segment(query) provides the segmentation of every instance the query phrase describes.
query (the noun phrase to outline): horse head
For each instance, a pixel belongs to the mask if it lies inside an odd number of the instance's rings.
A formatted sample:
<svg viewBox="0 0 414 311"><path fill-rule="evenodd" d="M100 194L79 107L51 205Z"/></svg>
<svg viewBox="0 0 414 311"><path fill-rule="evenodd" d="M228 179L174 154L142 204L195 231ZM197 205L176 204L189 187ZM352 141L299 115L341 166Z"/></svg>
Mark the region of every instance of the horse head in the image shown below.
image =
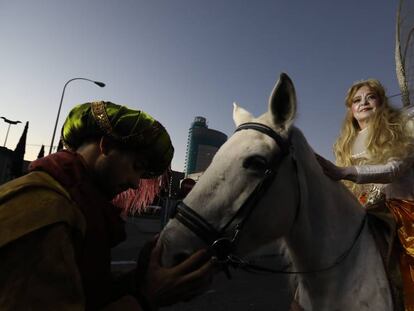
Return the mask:
<svg viewBox="0 0 414 311"><path fill-rule="evenodd" d="M238 226L243 225L233 249L235 253L243 255L286 234L294 221L298 204L297 181L294 162L289 151L289 135L296 112L296 96L292 80L285 74L281 74L269 98L268 111L258 118L234 103L233 117L237 130L217 152L211 164L183 202L186 209L183 213L196 213L210 228L221 236L212 238L212 243L216 239L222 237L233 239ZM197 228L190 231L187 225L177 217L171 219L163 231L160 240L164 244L163 261L164 265L174 265L200 248L210 247L210 243L197 234Z"/></svg>

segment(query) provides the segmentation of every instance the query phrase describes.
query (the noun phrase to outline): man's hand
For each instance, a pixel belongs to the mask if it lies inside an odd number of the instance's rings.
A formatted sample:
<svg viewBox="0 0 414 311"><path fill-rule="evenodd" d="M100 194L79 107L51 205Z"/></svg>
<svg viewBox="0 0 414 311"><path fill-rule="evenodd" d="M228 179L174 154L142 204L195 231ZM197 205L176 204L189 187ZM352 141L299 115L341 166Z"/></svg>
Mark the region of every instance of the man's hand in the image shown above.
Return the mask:
<svg viewBox="0 0 414 311"><path fill-rule="evenodd" d="M151 244L147 244L144 248L142 252L147 252L152 251L149 255L141 254L138 264L137 273L142 275L136 275L140 281L138 286L140 294L147 302L152 310L157 310L159 306L167 306L182 301L187 301L200 294L206 289L211 282L215 268L206 250L201 250L195 253L190 257L175 267L167 268L161 266L161 258L162 246L159 242L152 250L149 248L157 242L154 239Z"/></svg>

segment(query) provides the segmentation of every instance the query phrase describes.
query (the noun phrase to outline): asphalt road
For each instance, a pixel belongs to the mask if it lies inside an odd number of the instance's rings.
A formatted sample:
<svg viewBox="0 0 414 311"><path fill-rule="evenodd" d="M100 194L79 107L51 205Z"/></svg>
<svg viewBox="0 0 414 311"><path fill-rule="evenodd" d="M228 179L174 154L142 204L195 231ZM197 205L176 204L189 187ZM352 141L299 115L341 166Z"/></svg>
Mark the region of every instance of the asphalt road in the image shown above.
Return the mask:
<svg viewBox="0 0 414 311"><path fill-rule="evenodd" d="M285 311L289 309L291 292L285 277L269 275L254 275L239 271L233 274L233 279L229 280L223 275L218 275L215 279L210 290L200 296L189 302L176 305L162 309L172 311L188 311L192 310L205 311L226 311L230 310L245 311L265 311L269 310L276 311Z"/></svg>
<svg viewBox="0 0 414 311"><path fill-rule="evenodd" d="M226 310L249 311L285 311L289 309L292 293L288 278L282 275L256 274L252 274L242 271L233 271L232 272L232 279L229 281L223 273L218 274L215 278L209 290L205 293L189 302L181 303L173 306L162 308L163 311L188 311L192 310L203 311L222 311ZM127 269L134 266L132 262L136 259L142 245L161 229L157 218L148 218L144 219L128 219L126 230L129 239L114 249L112 253L113 263L113 269L118 270ZM279 268L287 264L274 246L270 246L261 250L253 256L256 261L269 267Z"/></svg>

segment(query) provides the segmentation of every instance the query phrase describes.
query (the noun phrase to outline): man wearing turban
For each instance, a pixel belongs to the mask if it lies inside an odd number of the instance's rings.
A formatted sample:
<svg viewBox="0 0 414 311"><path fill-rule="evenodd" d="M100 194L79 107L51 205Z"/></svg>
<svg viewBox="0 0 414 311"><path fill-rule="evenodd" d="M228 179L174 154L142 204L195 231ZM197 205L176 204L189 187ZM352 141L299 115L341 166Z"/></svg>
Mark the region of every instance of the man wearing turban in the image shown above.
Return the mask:
<svg viewBox="0 0 414 311"><path fill-rule="evenodd" d="M0 310L101 310L105 309L142 310L156 310L161 306L192 298L210 282L213 267L205 251L200 251L176 267L165 268L160 265L161 250L159 245L147 247L148 251L140 260L136 270L116 279L112 275L110 267L110 249L125 239L124 223L120 216L121 209L110 203L117 195L129 189L138 189L143 180L156 178L168 170L174 151L169 135L163 126L148 114L109 102L100 101L78 105L71 110L63 126L61 136L66 149L32 162L28 174L0 186Z"/></svg>

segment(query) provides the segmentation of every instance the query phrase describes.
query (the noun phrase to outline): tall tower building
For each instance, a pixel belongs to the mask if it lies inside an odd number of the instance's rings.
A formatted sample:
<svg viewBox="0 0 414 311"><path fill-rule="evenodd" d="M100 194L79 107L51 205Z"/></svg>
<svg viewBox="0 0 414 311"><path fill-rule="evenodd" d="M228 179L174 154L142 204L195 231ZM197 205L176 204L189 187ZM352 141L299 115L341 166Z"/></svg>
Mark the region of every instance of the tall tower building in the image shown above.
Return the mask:
<svg viewBox="0 0 414 311"><path fill-rule="evenodd" d="M219 131L208 128L206 118L200 116L196 116L189 130L187 145L185 164L185 174L188 175L205 171L217 151L224 143L227 139L227 135Z"/></svg>

